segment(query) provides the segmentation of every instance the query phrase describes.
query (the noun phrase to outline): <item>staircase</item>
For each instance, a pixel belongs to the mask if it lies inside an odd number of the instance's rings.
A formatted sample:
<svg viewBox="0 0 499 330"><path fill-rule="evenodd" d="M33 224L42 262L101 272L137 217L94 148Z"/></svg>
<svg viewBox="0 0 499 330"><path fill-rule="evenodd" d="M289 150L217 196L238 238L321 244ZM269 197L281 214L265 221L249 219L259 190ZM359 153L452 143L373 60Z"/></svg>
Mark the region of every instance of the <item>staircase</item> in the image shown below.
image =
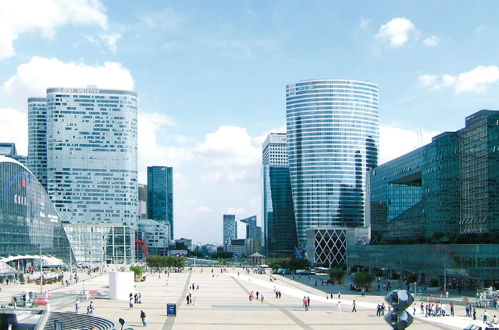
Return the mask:
<svg viewBox="0 0 499 330"><path fill-rule="evenodd" d="M62 329L67 330L75 329L79 330L84 329L88 329L109 330L114 328L114 323L107 319L90 315L84 314L79 314L68 312L49 312L50 314L42 330L55 330L55 326L54 321L61 321Z"/></svg>

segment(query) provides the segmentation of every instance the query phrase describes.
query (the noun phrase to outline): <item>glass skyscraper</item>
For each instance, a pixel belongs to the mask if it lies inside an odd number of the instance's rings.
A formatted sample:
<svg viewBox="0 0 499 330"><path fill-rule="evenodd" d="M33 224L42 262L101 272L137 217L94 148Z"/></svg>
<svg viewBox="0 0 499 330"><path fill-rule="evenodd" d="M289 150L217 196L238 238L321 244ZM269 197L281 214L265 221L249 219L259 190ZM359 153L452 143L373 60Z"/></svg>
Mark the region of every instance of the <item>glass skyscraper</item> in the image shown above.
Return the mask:
<svg viewBox="0 0 499 330"><path fill-rule="evenodd" d="M173 199L173 171L172 167L160 166L152 166L147 168L147 208L148 218L150 219L169 222L170 226L170 240L174 240Z"/></svg>
<svg viewBox="0 0 499 330"><path fill-rule="evenodd" d="M264 142L262 155L263 171L263 195L264 239L267 255L272 256L291 256L297 244L296 228L293 205L289 172L287 152L287 142L285 133L270 133Z"/></svg>
<svg viewBox="0 0 499 330"><path fill-rule="evenodd" d="M360 81L333 79L304 80L286 87L286 104L288 151L289 167L299 247L305 247L307 238L307 229L316 228L356 227L364 225L364 202L366 186L365 172L377 165L379 130L378 99L378 88L376 84Z"/></svg>
<svg viewBox="0 0 499 330"><path fill-rule="evenodd" d="M44 188L47 189L47 99L43 98L29 97L28 102L28 167L37 178Z"/></svg>
<svg viewBox="0 0 499 330"><path fill-rule="evenodd" d="M43 116L43 99L29 99L30 113L30 152L37 155L30 162L43 181L44 163L44 143L46 143L46 157L47 191L63 220L72 223L110 223L128 225L134 225L137 218L137 97L136 93L129 91L99 89L95 87L86 88L47 88L46 109L46 116ZM41 133L46 122L46 140Z"/></svg>
<svg viewBox="0 0 499 330"><path fill-rule="evenodd" d="M224 214L223 217L223 242L224 244L229 242L234 239L237 239L237 222L235 219L235 215L229 214Z"/></svg>

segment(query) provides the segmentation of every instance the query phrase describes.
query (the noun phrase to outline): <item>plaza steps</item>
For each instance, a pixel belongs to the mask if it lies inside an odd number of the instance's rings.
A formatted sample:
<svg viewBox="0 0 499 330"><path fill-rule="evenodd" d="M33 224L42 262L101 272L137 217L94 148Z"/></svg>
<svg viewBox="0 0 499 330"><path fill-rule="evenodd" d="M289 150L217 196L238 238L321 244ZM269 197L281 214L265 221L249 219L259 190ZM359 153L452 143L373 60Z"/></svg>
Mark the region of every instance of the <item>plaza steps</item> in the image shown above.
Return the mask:
<svg viewBox="0 0 499 330"><path fill-rule="evenodd" d="M114 328L114 323L107 319L90 315L84 314L78 314L70 312L49 312L49 315L45 323L45 326L40 330L55 330L54 321L59 321L62 325L62 329L66 330L75 329L88 329L109 330Z"/></svg>

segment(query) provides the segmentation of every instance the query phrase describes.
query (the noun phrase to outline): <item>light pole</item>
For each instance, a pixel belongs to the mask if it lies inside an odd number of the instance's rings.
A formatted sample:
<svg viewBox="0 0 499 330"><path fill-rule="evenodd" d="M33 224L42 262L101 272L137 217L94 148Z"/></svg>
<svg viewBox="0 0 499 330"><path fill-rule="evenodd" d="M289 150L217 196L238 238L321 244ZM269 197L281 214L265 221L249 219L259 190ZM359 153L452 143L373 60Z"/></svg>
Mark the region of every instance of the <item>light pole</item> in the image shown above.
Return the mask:
<svg viewBox="0 0 499 330"><path fill-rule="evenodd" d="M44 293L43 292L43 277L42 260L43 262L42 255L42 247L40 242L39 248L40 264L40 294Z"/></svg>

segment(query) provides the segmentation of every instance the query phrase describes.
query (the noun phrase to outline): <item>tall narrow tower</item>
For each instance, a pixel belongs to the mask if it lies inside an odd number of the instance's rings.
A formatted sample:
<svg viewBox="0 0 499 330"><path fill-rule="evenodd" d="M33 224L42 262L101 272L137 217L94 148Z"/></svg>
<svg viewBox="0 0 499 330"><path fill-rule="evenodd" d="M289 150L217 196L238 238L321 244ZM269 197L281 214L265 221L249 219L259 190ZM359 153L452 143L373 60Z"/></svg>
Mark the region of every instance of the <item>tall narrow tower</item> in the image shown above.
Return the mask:
<svg viewBox="0 0 499 330"><path fill-rule="evenodd" d="M173 197L173 171L172 167L160 166L152 166L147 168L147 210L148 218L151 219L161 221L166 221L170 223L170 240L174 240Z"/></svg>
<svg viewBox="0 0 499 330"><path fill-rule="evenodd" d="M30 97L28 100L28 167L39 181L43 187L47 190L47 98Z"/></svg>
<svg viewBox="0 0 499 330"><path fill-rule="evenodd" d="M286 99L288 154L290 175L299 245L304 248L307 238L307 230L313 228L338 228L362 226L364 221L364 202L366 187L366 180L363 173L377 165L378 141L379 137L378 88L376 84L360 81L333 79L304 80L287 86Z"/></svg>

